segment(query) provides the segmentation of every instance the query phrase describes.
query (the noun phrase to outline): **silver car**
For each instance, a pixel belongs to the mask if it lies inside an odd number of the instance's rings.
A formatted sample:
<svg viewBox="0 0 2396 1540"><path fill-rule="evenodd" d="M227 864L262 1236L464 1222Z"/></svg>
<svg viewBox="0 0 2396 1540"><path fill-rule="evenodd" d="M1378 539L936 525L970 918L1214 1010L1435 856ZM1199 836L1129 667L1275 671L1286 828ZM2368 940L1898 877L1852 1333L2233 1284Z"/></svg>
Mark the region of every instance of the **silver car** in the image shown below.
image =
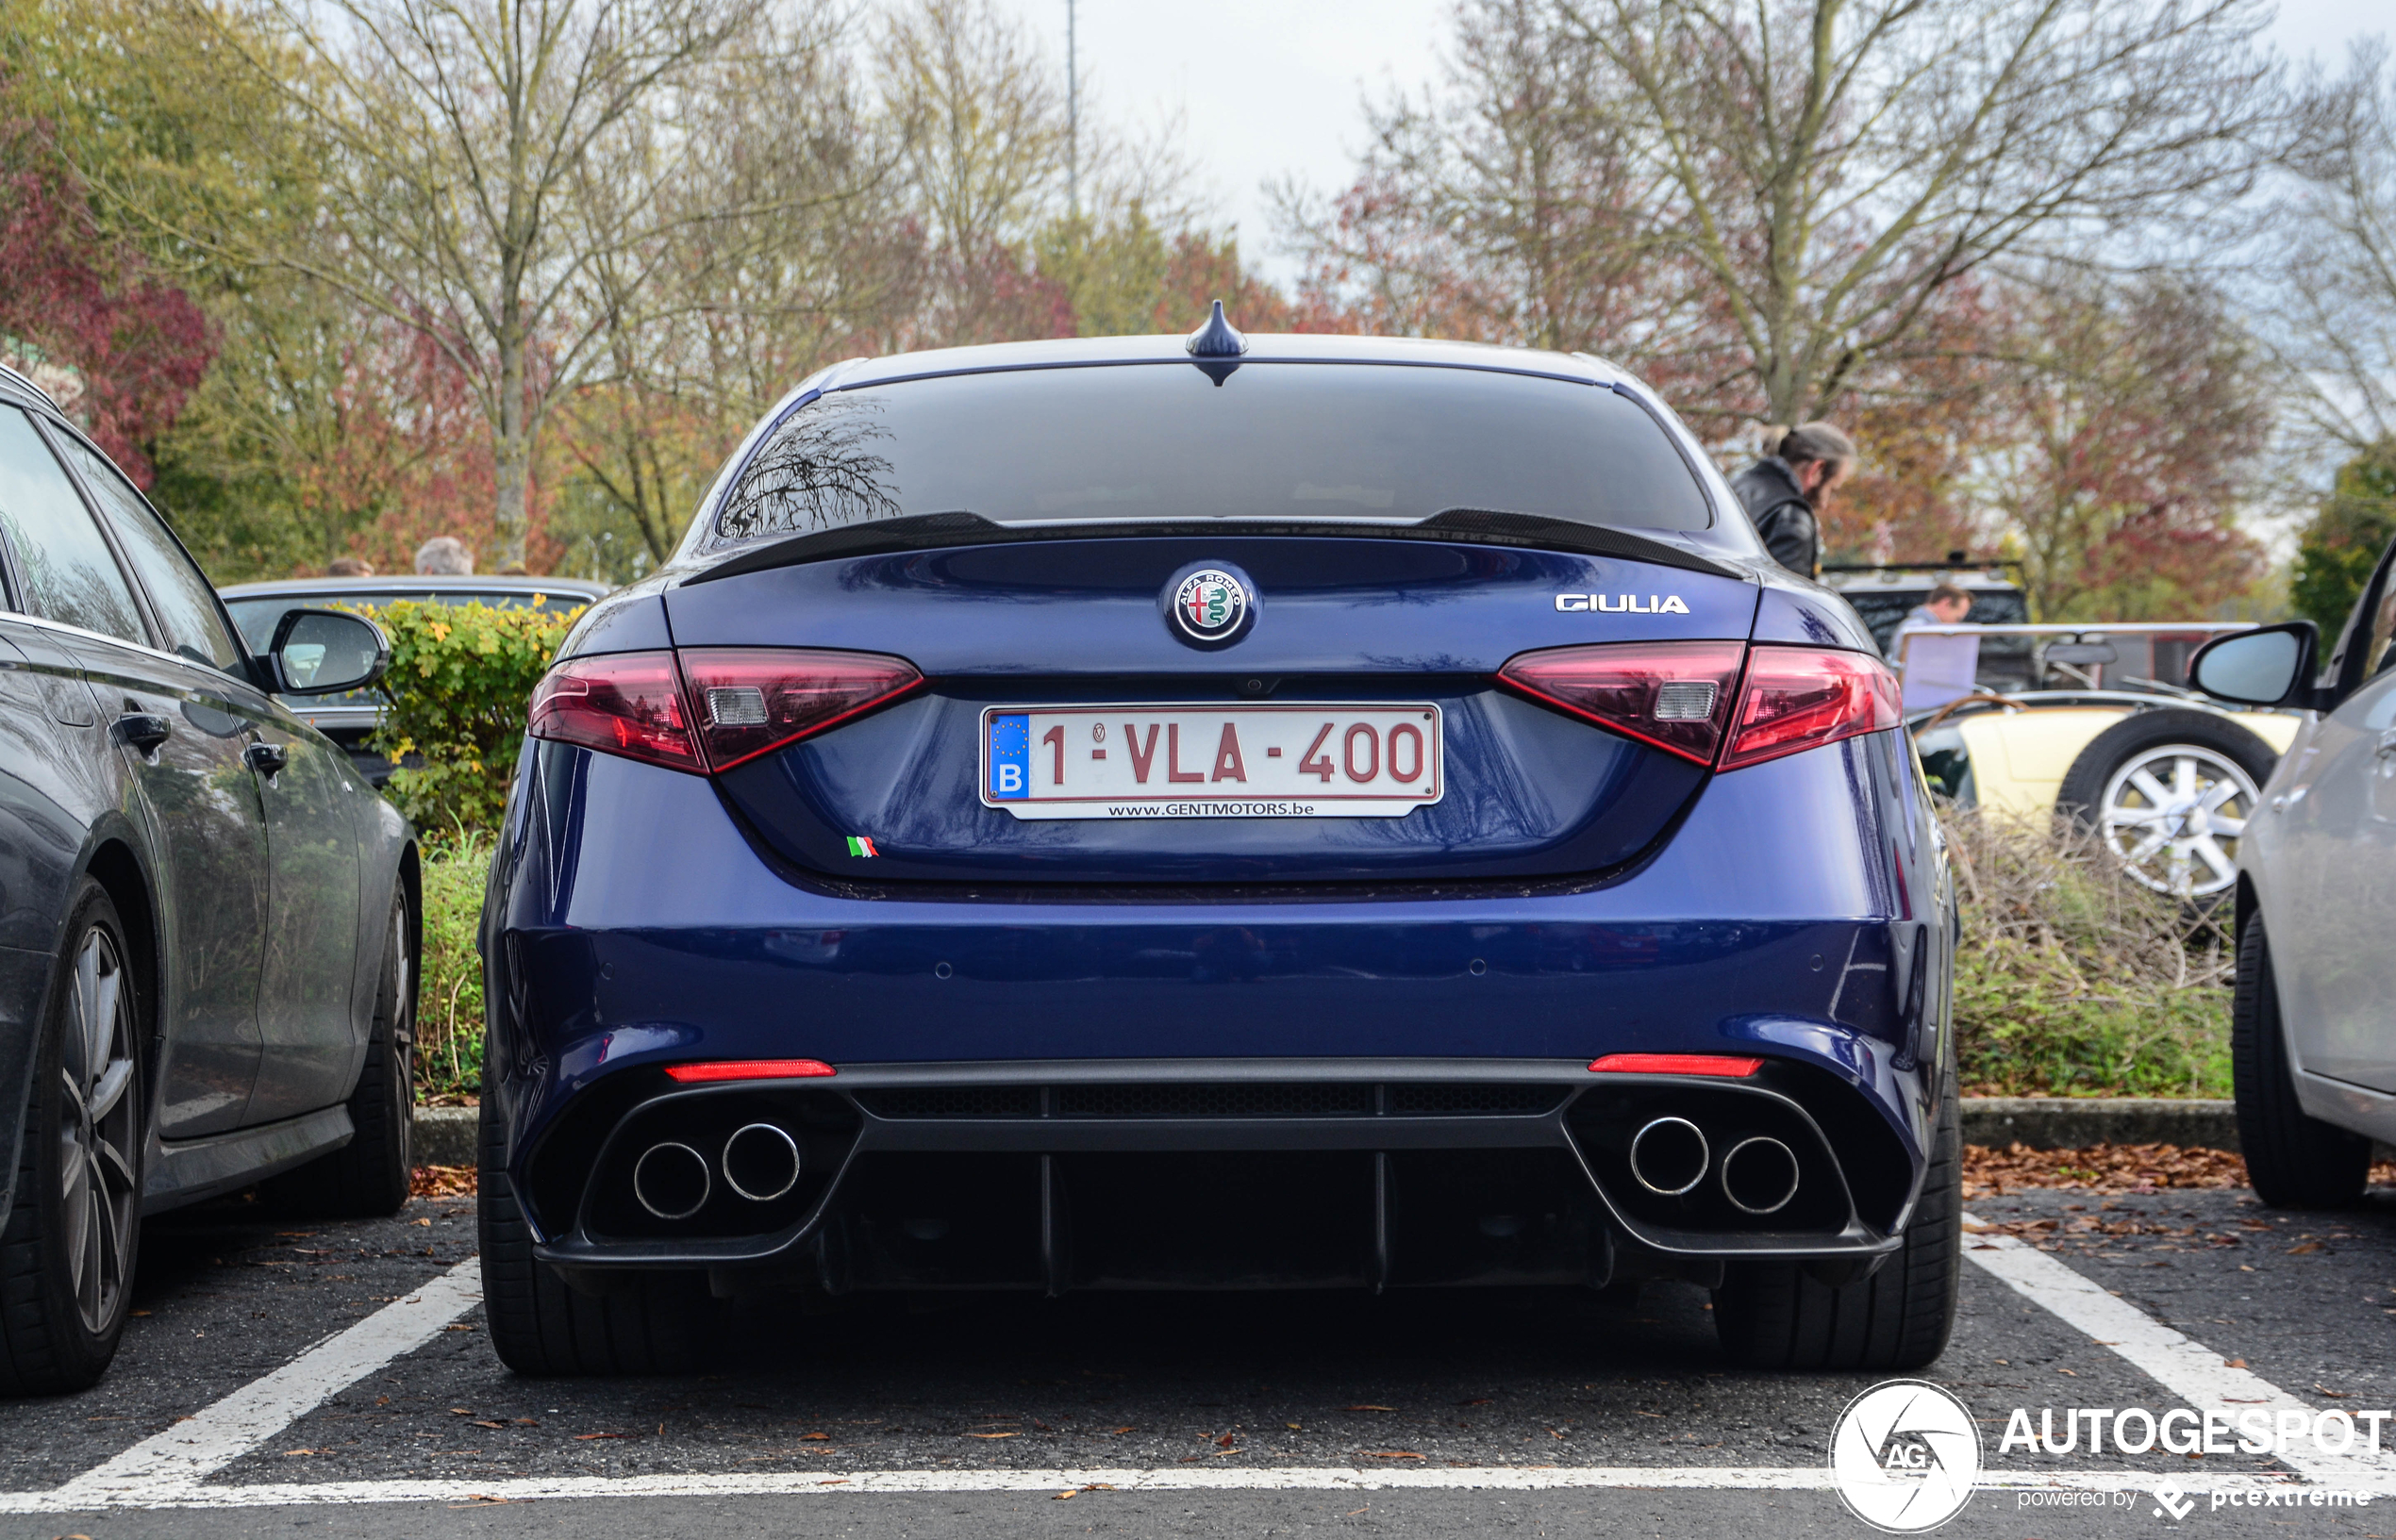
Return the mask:
<svg viewBox="0 0 2396 1540"><path fill-rule="evenodd" d="M2336 1207L2356 1201L2365 1188L2372 1139L2396 1142L2396 544L2382 558L2324 666L2315 625L2301 621L2243 632L2213 641L2193 659L2191 680L2211 696L2239 704L2293 706L2306 715L2241 835L2236 899L2238 950L2232 1041L2238 1131L2253 1186L2267 1204L2300 1208Z"/></svg>
<svg viewBox="0 0 2396 1540"><path fill-rule="evenodd" d="M266 581L225 587L219 591L236 625L255 654L261 655L284 614L297 608L372 606L408 601L512 608L539 607L558 613L581 608L611 590L607 583L560 577L452 576L419 575L362 578L318 578ZM386 783L392 766L368 745L380 715L380 697L373 690L358 690L290 702L305 720L339 744L360 772L378 787Z"/></svg>

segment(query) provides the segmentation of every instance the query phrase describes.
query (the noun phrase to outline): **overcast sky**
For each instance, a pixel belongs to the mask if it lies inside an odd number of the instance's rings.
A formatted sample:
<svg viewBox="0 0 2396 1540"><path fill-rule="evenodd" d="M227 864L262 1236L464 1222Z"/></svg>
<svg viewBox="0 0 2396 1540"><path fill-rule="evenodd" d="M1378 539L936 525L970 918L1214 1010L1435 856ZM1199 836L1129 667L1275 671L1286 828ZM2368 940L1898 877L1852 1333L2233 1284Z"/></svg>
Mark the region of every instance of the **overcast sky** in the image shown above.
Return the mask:
<svg viewBox="0 0 2396 1540"><path fill-rule="evenodd" d="M1359 95L1423 85L1435 77L1449 0L1078 0L1078 40L1083 79L1110 121L1146 125L1181 111L1187 148L1211 192L1216 218L1238 226L1243 257L1275 277L1286 277L1290 267L1273 252L1273 224L1262 183L1291 174L1325 191L1342 183L1362 139ZM2285 54L2339 59L2348 40L2367 30L2387 30L2386 11L2371 0L2283 0L2273 39ZM1063 58L1068 0L997 0L1022 14Z"/></svg>

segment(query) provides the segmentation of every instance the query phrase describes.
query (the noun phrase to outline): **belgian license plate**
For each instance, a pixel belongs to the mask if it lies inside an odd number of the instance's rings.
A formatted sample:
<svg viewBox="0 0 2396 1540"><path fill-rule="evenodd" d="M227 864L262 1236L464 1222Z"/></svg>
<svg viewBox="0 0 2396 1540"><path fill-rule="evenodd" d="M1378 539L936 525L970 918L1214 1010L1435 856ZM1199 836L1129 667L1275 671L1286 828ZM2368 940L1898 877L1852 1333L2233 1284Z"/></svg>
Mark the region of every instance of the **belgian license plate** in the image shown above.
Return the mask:
<svg viewBox="0 0 2396 1540"><path fill-rule="evenodd" d="M1429 704L1306 704L1201 708L1172 705L1004 706L986 709L981 718L981 801L1023 820L1170 818L1316 818L1396 817L1440 801L1444 787L1440 710Z"/></svg>

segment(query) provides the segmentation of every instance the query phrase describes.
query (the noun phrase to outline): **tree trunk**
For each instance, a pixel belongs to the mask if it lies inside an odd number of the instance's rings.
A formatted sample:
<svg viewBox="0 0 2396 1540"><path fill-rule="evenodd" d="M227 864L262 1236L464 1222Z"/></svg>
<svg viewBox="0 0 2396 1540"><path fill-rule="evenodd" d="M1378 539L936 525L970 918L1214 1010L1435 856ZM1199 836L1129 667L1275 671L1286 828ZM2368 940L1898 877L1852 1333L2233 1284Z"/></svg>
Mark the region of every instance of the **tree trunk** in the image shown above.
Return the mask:
<svg viewBox="0 0 2396 1540"><path fill-rule="evenodd" d="M524 342L521 336L504 336L500 342L500 377L497 429L494 443L494 529L498 549L490 567L494 571L520 569L524 566L528 527L528 486L531 445L524 401Z"/></svg>

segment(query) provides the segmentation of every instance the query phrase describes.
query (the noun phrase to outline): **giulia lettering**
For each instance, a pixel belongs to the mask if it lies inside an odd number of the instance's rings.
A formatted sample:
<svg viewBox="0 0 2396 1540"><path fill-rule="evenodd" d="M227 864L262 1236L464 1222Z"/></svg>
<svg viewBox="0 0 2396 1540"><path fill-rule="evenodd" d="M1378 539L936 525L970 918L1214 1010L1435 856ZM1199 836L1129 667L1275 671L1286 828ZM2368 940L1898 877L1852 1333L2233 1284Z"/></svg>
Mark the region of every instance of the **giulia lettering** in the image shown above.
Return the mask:
<svg viewBox="0 0 2396 1540"><path fill-rule="evenodd" d="M1599 612L1653 615L1675 614L1686 615L1692 613L1679 595L1646 596L1644 602L1638 596L1625 594L1608 595L1599 594L1564 593L1554 596L1556 611L1567 613Z"/></svg>

